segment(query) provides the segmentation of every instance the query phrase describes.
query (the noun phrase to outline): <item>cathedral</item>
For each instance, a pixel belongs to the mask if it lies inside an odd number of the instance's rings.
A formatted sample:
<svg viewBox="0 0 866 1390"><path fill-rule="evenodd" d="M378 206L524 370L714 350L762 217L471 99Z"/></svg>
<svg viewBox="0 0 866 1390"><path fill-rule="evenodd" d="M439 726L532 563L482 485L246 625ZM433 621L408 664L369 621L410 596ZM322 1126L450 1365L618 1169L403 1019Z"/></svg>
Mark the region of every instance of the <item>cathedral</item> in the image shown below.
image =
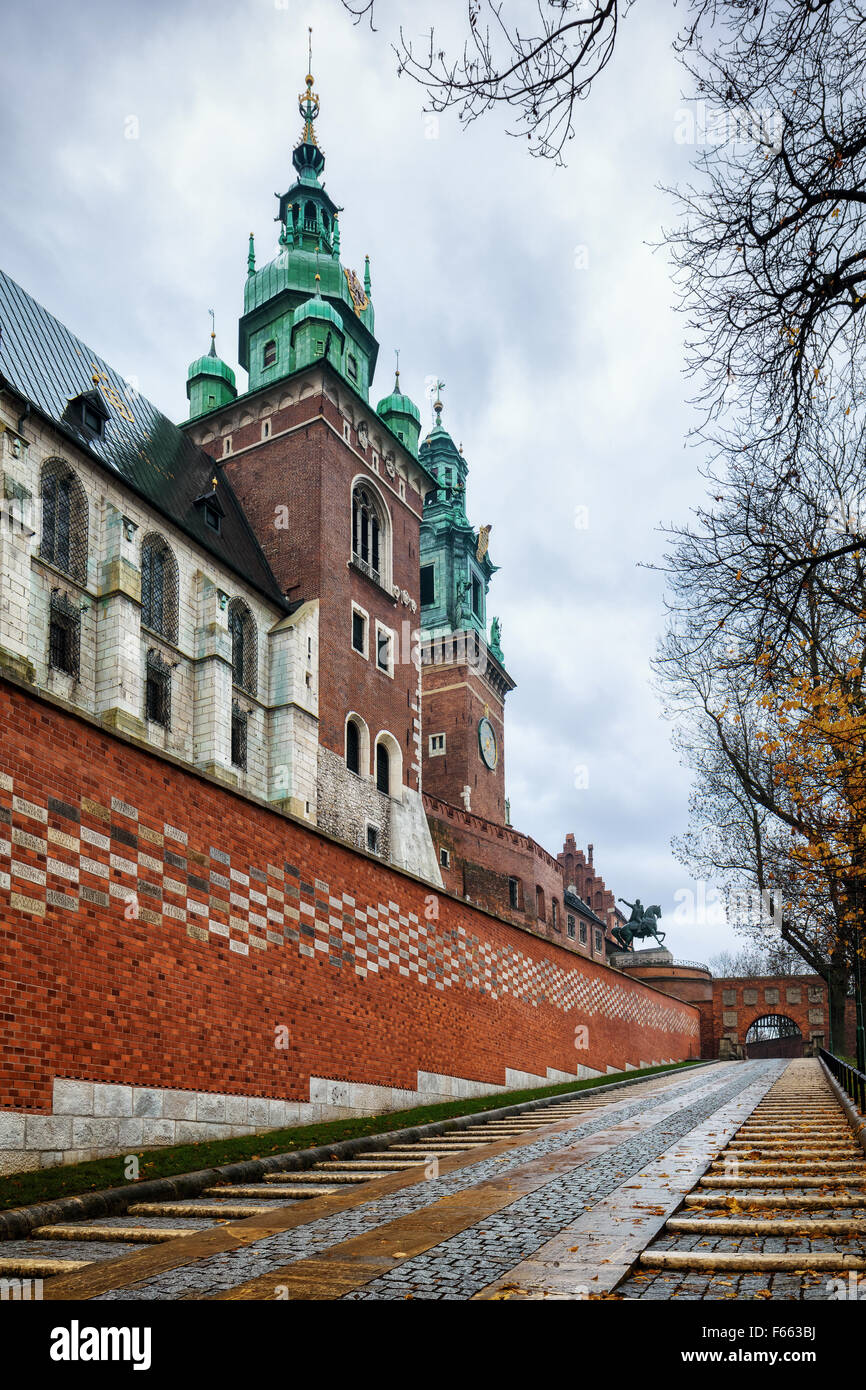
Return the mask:
<svg viewBox="0 0 866 1390"><path fill-rule="evenodd" d="M487 615L492 562L488 527L475 528L467 513L468 464L442 422L443 401L435 400L435 424L423 440L419 407L401 390L398 369L391 393L370 404L378 351L369 257L360 275L340 262L340 210L321 183L325 158L317 139L318 98L310 75L299 101L303 132L292 154L293 179L279 199L277 255L258 265L251 235L238 344L246 391L212 343L187 371L189 418L177 427L7 276L2 276L3 479L7 525L0 535L0 662L39 689L95 716L105 728L160 750L237 790L417 877L603 961L618 913L612 896L570 838L557 858L512 827L505 792L505 700L515 683L505 666L498 620Z"/></svg>

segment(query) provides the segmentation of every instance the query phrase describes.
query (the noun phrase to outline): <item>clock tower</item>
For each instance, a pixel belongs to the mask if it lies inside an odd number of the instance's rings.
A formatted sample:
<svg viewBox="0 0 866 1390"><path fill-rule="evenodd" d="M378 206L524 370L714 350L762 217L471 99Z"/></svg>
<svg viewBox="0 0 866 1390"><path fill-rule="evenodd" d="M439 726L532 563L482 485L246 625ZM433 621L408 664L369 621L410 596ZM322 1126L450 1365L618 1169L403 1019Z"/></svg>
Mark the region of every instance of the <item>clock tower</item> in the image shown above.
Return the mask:
<svg viewBox="0 0 866 1390"><path fill-rule="evenodd" d="M466 514L467 463L441 422L442 402L437 398L434 407L437 422L420 447L419 458L437 483L425 496L420 541L423 734L423 790L428 794L498 824L506 824L504 753L504 702L514 684L504 666L498 619L493 618L488 628L487 601L490 581L497 568L489 556L489 526L473 527Z"/></svg>

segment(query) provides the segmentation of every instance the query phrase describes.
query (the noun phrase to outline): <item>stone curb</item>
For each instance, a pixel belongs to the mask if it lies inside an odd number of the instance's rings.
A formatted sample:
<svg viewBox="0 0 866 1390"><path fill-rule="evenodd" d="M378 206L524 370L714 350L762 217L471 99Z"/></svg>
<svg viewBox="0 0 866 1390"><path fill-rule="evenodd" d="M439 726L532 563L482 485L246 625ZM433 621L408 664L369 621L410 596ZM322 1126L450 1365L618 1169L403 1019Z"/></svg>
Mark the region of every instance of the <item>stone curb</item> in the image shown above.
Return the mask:
<svg viewBox="0 0 866 1390"><path fill-rule="evenodd" d="M866 1155L866 1120L862 1117L851 1099L833 1075L822 1058L820 1058L820 1063L825 1075L842 1107L855 1137Z"/></svg>
<svg viewBox="0 0 866 1390"><path fill-rule="evenodd" d="M254 1159L105 1190L62 1198L52 1202L0 1212L0 1241L25 1238L35 1228L70 1220L121 1215L134 1203L195 1196L221 1181L233 1184L253 1181L270 1172L303 1170L329 1158L349 1158L356 1154L466 1128L483 1121L505 1118L588 1095L617 1090L677 1073L669 1069L608 1084L413 1127L350 1139L262 1159ZM714 1064L716 1059L697 1062L687 1069L689 1073Z"/></svg>

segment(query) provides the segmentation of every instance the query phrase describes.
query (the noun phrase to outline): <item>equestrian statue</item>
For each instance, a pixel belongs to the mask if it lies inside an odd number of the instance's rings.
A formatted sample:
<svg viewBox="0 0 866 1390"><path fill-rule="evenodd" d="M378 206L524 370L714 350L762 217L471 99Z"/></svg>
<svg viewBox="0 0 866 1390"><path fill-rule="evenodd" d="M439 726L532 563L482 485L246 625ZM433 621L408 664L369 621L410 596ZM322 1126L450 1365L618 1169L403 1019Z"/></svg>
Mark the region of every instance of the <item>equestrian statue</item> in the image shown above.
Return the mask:
<svg viewBox="0 0 866 1390"><path fill-rule="evenodd" d="M636 939L655 938L660 946L664 941L665 933L658 930L657 923L662 914L660 906L654 905L644 908L639 897L633 904L622 898L617 899L631 909L631 915L626 923L613 929L612 935L623 950L632 949L632 942Z"/></svg>

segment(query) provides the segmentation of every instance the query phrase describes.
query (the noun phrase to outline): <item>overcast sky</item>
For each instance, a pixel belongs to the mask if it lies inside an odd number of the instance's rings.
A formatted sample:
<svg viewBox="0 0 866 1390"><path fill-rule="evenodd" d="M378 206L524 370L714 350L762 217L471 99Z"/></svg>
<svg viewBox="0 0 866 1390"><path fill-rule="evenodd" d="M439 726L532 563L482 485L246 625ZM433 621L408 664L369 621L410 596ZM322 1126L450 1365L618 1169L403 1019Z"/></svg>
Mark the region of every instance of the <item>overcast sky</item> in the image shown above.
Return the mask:
<svg viewBox="0 0 866 1390"><path fill-rule="evenodd" d="M397 71L388 43L401 19L408 34L465 12L464 0L380 2L379 32L354 27L338 0L151 0L123 5L85 1L74 6L36 3L6 11L3 23L9 70L0 92L5 172L0 218L3 268L175 420L186 416L186 365L209 346L209 308L215 309L219 352L235 367L249 231L255 231L259 265L275 254L275 197L292 183L291 152L302 130L297 104L307 66L307 24L313 25L313 70L322 107L316 130L327 158L324 180L342 213L341 260L361 272L369 252L380 354L372 402L391 390L395 347L400 347L401 381L431 423L424 381L444 378L445 423L469 460L469 518L492 525L491 556L497 566L487 612L501 616L506 663L518 686L509 698L505 766L514 824L557 853L568 830L595 847L595 864L616 894L661 903L675 956L703 959L734 941L725 925L685 922L683 893L698 891L672 856L669 839L686 827L688 787L650 685L649 663L663 621L660 577L638 566L661 556L659 525L685 517L702 496L698 454L683 443L692 419L666 254L652 249L676 212L657 185L688 177L690 148L675 140L682 76L669 48L679 11L661 0L640 0L621 27L614 61L579 110L565 170L531 157L498 114L462 131L454 116L425 117L421 89Z"/></svg>

